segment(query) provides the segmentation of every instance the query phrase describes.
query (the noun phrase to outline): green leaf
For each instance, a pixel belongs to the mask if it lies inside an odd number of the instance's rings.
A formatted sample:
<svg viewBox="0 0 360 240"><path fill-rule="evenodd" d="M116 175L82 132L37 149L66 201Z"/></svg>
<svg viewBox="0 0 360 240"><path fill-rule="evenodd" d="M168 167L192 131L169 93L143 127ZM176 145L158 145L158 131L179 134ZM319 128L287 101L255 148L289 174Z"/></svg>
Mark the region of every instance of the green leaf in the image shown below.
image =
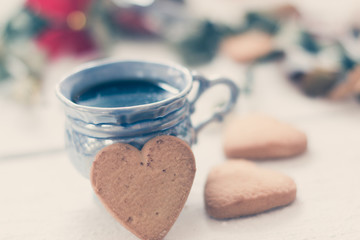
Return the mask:
<svg viewBox="0 0 360 240"><path fill-rule="evenodd" d="M319 53L319 52L321 49L320 45L317 42L314 36L311 34L305 31L304 31L301 33L300 44L304 49L310 53L315 54Z"/></svg>
<svg viewBox="0 0 360 240"><path fill-rule="evenodd" d="M274 50L272 51L266 55L261 57L256 60L257 63L264 63L273 61L280 60L284 58L285 58L285 52L282 50Z"/></svg>
<svg viewBox="0 0 360 240"><path fill-rule="evenodd" d="M1 62L0 63L0 81L4 80L10 77L10 73L8 71L5 66L6 65Z"/></svg>
<svg viewBox="0 0 360 240"><path fill-rule="evenodd" d="M217 52L219 45L220 41L226 36L235 33L232 29L224 26L215 24L209 21L204 21L206 22L202 23L197 31L182 42L181 42L179 46L179 50L185 61L190 65L199 64L205 63L213 59Z"/></svg>
<svg viewBox="0 0 360 240"><path fill-rule="evenodd" d="M272 35L276 34L280 28L280 26L279 21L267 15L255 12L250 12L245 16L247 27L248 30L253 29L258 29Z"/></svg>
<svg viewBox="0 0 360 240"><path fill-rule="evenodd" d="M37 34L44 29L47 25L47 21L40 17L30 10L26 8L24 8L17 14L6 24L4 32L5 36L5 40L7 43L11 42L20 38L30 38Z"/></svg>

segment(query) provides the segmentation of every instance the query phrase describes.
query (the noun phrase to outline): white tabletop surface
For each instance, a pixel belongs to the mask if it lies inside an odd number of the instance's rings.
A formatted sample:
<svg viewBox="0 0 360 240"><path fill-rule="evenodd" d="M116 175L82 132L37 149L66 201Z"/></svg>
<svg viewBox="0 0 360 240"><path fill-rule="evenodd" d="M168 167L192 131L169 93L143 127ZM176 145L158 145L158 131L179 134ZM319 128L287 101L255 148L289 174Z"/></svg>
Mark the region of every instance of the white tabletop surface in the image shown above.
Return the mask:
<svg viewBox="0 0 360 240"><path fill-rule="evenodd" d="M247 112L263 112L290 123L306 132L309 140L308 152L295 158L257 162L260 166L280 171L294 178L299 190L295 202L286 207L253 216L221 221L208 217L205 211L203 193L206 177L211 167L226 160L222 150L222 124L213 124L204 129L199 136L198 144L193 147L197 163L197 171L193 187L183 211L165 239L170 240L193 239L201 240L246 239L293 239L297 240L324 239L339 239L360 240L360 104L354 101L334 102L323 99L309 99L292 86L277 70L275 65L269 64L258 69L253 94L249 97L242 97L232 114L243 114ZM38 105L30 107L19 104L7 99L0 99L1 116L0 122L0 240L74 239L99 240L137 239L110 216L96 199L88 180L79 175L69 161L63 146L63 113L60 104L53 95L53 86L63 74L79 63L74 60L66 59L56 63L48 68L42 101ZM124 42L114 51L114 55L120 58L133 58L178 61L178 57L167 48L157 43L131 42ZM222 75L232 78L241 85L244 79L243 74L244 68L220 57L211 63L198 69L207 76ZM221 95L214 92L205 96L198 105L196 120L207 114ZM343 6L333 1L318 1L328 3L330 11ZM320 5L317 1L313 9L320 9ZM311 9L308 5L304 4L304 9Z"/></svg>

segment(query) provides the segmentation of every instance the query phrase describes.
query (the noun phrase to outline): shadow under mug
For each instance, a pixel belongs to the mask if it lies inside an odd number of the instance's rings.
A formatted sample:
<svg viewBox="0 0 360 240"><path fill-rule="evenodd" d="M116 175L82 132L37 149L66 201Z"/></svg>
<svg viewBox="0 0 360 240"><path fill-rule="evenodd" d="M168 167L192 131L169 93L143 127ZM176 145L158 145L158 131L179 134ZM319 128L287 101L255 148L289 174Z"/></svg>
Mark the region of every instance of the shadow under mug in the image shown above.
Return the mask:
<svg viewBox="0 0 360 240"><path fill-rule="evenodd" d="M209 80L204 77L191 72L182 66L140 61L118 61L102 60L83 65L76 71L60 81L56 88L56 94L65 107L66 120L65 124L66 134L65 140L68 153L73 164L82 175L88 178L91 166L97 152L106 146L119 142L130 144L140 149L149 139L159 135L171 135L179 137L191 145L196 142L197 134L204 126L213 121L221 121L224 115L234 107L239 93L238 87L230 80L224 78ZM147 104L124 107L92 107L79 104L72 101L74 95L85 90L103 83L126 80L135 79L143 81L157 81L165 83L178 90L177 94L163 100ZM195 109L194 104L206 90L218 84L222 84L228 86L230 90L230 96L229 100L223 109L215 112L210 118L193 127L190 117ZM199 83L195 97L191 100L187 99L194 81Z"/></svg>

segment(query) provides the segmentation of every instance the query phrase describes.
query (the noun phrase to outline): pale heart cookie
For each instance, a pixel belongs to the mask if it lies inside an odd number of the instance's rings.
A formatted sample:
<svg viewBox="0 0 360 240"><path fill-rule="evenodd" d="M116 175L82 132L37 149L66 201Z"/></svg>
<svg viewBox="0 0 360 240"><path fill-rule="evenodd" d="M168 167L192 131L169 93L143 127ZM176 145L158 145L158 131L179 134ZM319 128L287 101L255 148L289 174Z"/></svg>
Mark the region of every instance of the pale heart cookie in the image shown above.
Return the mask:
<svg viewBox="0 0 360 240"><path fill-rule="evenodd" d="M272 51L274 47L273 42L271 36L265 33L257 31L250 31L236 36L232 36L225 39L221 44L220 48L221 52L228 56L234 60L240 62L247 62L252 61L258 58L266 55Z"/></svg>
<svg viewBox="0 0 360 240"><path fill-rule="evenodd" d="M109 212L124 226L130 231L140 238L146 240L153 240L162 239L167 233L175 222L184 206L191 188L194 178L196 169L194 156L189 146L182 140L176 137L170 136L160 136L152 139L145 144L141 152L133 146L127 144L117 143L104 148L98 153L92 166L91 175L91 182L95 192Z"/></svg>
<svg viewBox="0 0 360 240"><path fill-rule="evenodd" d="M346 81L343 81L330 92L329 97L334 100L338 100L347 98L360 92L360 66L358 66L349 72L345 80Z"/></svg>
<svg viewBox="0 0 360 240"><path fill-rule="evenodd" d="M225 130L224 139L224 152L228 158L241 158L258 159L281 158L293 156L303 153L307 147L307 138L305 134L288 124L279 121L273 118L263 115L253 114L241 117L237 117L228 123Z"/></svg>
<svg viewBox="0 0 360 240"><path fill-rule="evenodd" d="M248 161L242 160L230 160L220 165L213 168L208 176L205 188L205 199L206 209L209 215L217 219L223 219L249 215L260 213L273 208L289 204L295 200L296 196L296 186L294 182L290 177L275 171L260 168Z"/></svg>

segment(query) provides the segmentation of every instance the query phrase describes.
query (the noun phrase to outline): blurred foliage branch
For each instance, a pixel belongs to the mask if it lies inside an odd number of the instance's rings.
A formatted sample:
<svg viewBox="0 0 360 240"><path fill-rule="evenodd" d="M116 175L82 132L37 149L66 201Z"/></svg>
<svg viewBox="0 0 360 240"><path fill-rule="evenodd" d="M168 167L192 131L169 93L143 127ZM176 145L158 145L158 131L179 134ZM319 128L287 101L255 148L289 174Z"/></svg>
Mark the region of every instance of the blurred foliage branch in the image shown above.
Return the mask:
<svg viewBox="0 0 360 240"><path fill-rule="evenodd" d="M251 93L253 82L254 72L260 64L277 62L286 76L290 79L305 93L310 96L329 96L335 100L360 95L360 72L359 68L360 54L353 53L360 52L360 26L353 24L344 36L325 36L304 25L301 13L293 5L284 5L261 11L249 11L236 26L228 26L214 21L198 19L190 15L183 1L174 0L170 1L159 0L149 1L147 5L137 5L130 0L104 0L100 1L90 0L26 0L24 6L1 28L0 51L0 82L9 79L14 80L16 86L24 89L17 92L19 98L28 100L40 89L44 71L49 63L65 55L98 57L107 56L110 48L120 39L129 35L149 38L156 38L173 45L186 64L191 65L206 64L219 54L227 55L235 61L248 66L246 75L247 81L243 88L246 93ZM357 51L352 50L354 46L359 46ZM262 34L252 34L258 31Z"/></svg>

